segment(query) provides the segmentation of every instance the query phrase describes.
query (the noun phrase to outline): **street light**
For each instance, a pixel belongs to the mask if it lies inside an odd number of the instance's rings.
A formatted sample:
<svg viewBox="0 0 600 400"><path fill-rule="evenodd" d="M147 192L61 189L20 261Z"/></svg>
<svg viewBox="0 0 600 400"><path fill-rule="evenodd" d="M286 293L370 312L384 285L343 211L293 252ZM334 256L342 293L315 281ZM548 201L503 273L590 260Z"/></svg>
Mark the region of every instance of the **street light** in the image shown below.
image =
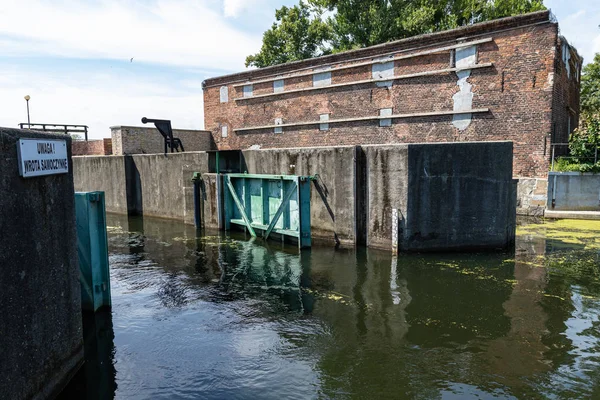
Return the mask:
<svg viewBox="0 0 600 400"><path fill-rule="evenodd" d="M29 129L30 127L30 120L29 107L29 103L30 97L31 96L27 95L23 97L26 101L27 107L28 127Z"/></svg>

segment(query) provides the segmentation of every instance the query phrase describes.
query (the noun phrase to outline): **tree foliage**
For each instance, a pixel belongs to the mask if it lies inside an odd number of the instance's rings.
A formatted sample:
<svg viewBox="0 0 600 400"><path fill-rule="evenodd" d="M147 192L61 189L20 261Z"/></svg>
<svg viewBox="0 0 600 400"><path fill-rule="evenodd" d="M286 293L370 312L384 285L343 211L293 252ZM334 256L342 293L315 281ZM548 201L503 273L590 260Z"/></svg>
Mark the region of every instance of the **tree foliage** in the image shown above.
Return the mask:
<svg viewBox="0 0 600 400"><path fill-rule="evenodd" d="M584 66L582 73L581 84L581 98L580 96L581 111L584 117L596 114L600 114L600 52L595 55L594 61Z"/></svg>
<svg viewBox="0 0 600 400"><path fill-rule="evenodd" d="M306 3L301 0L299 5L292 7L282 7L276 11L276 22L263 34L263 44L259 53L247 57L245 65L261 67L318 56L330 53L369 46L420 34L455 28L477 22L545 9L542 0L310 0Z"/></svg>
<svg viewBox="0 0 600 400"><path fill-rule="evenodd" d="M275 11L276 22L263 35L263 43L260 52L246 57L246 66L252 66L262 67L324 55L331 51L326 45L331 39L331 28L321 16L322 10L317 7L312 7L301 1L299 5L291 7L284 6Z"/></svg>
<svg viewBox="0 0 600 400"><path fill-rule="evenodd" d="M593 172L597 173L600 172L600 114L582 114L581 118L580 125L570 136L569 143L570 157L559 158L555 166L555 170L560 171Z"/></svg>

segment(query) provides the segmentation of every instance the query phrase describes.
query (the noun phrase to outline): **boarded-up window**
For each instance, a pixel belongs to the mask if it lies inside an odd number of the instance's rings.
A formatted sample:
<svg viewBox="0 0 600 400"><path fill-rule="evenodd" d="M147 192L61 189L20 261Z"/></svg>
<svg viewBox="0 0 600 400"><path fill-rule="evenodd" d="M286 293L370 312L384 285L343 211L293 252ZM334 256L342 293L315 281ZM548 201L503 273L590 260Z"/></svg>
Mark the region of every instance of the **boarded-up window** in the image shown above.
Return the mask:
<svg viewBox="0 0 600 400"><path fill-rule="evenodd" d="M225 103L228 102L228 88L227 86L224 86L220 87L220 101L221 103Z"/></svg>
<svg viewBox="0 0 600 400"><path fill-rule="evenodd" d="M380 124L379 122L380 127L388 127L392 125L392 119L390 118L379 119ZM392 108L387 108L383 109L380 109L379 115L383 117L384 116L391 116L392 114Z"/></svg>
<svg viewBox="0 0 600 400"><path fill-rule="evenodd" d="M326 86L331 85L331 72L327 71L323 71L325 72L316 72L313 76L313 86L316 87Z"/></svg>
<svg viewBox="0 0 600 400"><path fill-rule="evenodd" d="M320 120L321 122L319 127L321 131L325 131L329 130L329 123L324 123L327 121L329 121L329 114L321 114L320 116Z"/></svg>
<svg viewBox="0 0 600 400"><path fill-rule="evenodd" d="M284 91L284 81L282 78L281 80L277 80L273 82L273 89L274 93L279 93Z"/></svg>
<svg viewBox="0 0 600 400"><path fill-rule="evenodd" d="M394 61L387 61L385 62L379 62L372 65L372 78L378 80L388 78L393 78L394 74ZM394 81L390 79L389 81L381 81L377 82L377 86L382 87L391 87ZM383 61L389 58L385 58L378 61Z"/></svg>
<svg viewBox="0 0 600 400"><path fill-rule="evenodd" d="M275 127L274 129L274 133L279 134L283 133L283 128L281 127ZM276 118L274 122L275 122L275 125L282 125L283 123L282 118Z"/></svg>

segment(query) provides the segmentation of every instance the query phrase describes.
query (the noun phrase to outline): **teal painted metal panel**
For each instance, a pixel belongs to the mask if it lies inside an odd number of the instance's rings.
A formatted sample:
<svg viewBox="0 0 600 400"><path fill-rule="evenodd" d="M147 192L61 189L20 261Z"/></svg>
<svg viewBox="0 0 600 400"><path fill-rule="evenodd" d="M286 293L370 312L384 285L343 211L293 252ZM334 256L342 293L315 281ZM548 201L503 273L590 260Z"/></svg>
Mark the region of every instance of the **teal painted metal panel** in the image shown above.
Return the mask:
<svg viewBox="0 0 600 400"><path fill-rule="evenodd" d="M103 307L111 307L110 282L107 237L104 192L75 192L77 234L78 240L78 249L82 302L82 309L94 312Z"/></svg>
<svg viewBox="0 0 600 400"><path fill-rule="evenodd" d="M283 175L225 174L224 179L223 203L224 207L224 220L225 229L229 230L232 224L245 227L252 236L261 236L266 239L271 237L272 233L280 235L284 238L292 238L301 247L311 247L310 220L310 183L311 177L305 176Z"/></svg>

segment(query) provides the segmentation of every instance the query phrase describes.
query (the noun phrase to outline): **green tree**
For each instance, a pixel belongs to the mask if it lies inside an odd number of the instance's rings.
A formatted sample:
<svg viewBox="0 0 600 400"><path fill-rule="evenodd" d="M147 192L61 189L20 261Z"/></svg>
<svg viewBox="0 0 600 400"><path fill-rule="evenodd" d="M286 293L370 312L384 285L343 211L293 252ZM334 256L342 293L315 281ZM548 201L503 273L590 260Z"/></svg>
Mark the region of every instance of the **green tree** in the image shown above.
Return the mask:
<svg viewBox="0 0 600 400"><path fill-rule="evenodd" d="M420 34L453 28L477 22L544 9L543 0L309 0L291 8L283 7L276 11L276 22L263 36L263 45L260 52L247 58L246 65L261 67L352 49L369 46ZM325 11L330 16L324 19Z"/></svg>
<svg viewBox="0 0 600 400"><path fill-rule="evenodd" d="M291 7L284 6L275 12L276 22L263 35L263 43L260 52L246 57L246 66L262 67L309 58L329 53L328 43L331 39L331 28L322 18L321 14L323 10L318 7L312 7L302 1L298 5Z"/></svg>
<svg viewBox="0 0 600 400"><path fill-rule="evenodd" d="M600 52L595 55L594 61L584 66L582 71L580 99L581 111L584 117L600 113Z"/></svg>
<svg viewBox="0 0 600 400"><path fill-rule="evenodd" d="M582 119L580 127L571 134L569 146L571 155L574 157L574 161L580 164L593 163L596 153L596 149L600 144L600 115L588 115Z"/></svg>

